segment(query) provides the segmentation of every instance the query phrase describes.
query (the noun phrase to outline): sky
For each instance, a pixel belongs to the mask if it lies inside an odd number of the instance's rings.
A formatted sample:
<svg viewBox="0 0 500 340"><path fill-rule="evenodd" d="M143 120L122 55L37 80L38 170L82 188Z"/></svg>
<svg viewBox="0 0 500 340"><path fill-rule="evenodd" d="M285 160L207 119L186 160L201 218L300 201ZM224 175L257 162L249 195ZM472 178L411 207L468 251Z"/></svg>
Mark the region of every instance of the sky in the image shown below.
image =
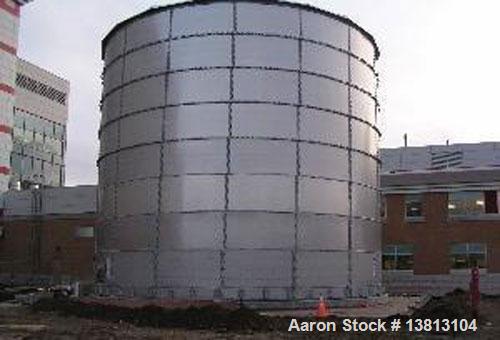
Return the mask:
<svg viewBox="0 0 500 340"><path fill-rule="evenodd" d="M381 147L402 147L404 133L408 134L409 145L443 144L448 140L452 143L469 143L500 140L500 118L498 100L500 86L500 45L497 34L500 30L500 22L497 17L500 7L499 0L294 0L347 16L367 30L375 37L381 52L377 67L380 78L379 100L381 105L380 127L383 135ZM20 30L19 56L69 80L71 84L66 165L66 185L97 184L98 127L100 120L99 103L101 92L101 40L114 25L153 6L169 4L180 1L128 0L36 0L23 8Z"/></svg>

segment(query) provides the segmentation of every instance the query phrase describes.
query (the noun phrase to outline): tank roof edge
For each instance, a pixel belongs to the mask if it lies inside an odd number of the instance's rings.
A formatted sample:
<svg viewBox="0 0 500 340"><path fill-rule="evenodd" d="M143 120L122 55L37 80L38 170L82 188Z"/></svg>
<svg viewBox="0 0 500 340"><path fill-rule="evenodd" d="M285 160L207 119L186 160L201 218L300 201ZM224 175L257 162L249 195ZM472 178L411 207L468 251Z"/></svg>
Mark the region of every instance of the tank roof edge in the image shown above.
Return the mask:
<svg viewBox="0 0 500 340"><path fill-rule="evenodd" d="M118 30L135 21L154 14L173 9L206 4L221 3L245 2L269 5L275 4L281 6L297 8L322 14L328 16L346 24L356 29L361 33L373 44L375 51L375 59L379 59L380 55L380 51L375 39L370 33L348 17L341 15L309 5L305 4L296 3L288 1L268 0L194 0L190 1L185 1L169 5L154 7L133 16L118 23L106 34L102 40L101 49L101 58L104 59L104 50L109 40Z"/></svg>

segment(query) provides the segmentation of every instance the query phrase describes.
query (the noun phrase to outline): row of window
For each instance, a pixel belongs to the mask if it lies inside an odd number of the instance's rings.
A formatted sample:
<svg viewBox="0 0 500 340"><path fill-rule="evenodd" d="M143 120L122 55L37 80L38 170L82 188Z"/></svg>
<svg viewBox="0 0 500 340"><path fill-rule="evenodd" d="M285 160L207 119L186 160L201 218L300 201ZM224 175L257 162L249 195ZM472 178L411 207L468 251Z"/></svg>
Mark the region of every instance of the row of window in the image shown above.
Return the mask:
<svg viewBox="0 0 500 340"><path fill-rule="evenodd" d="M65 140L65 126L63 125L35 115L22 111L18 109L14 109L14 129L25 132L26 131L32 131L41 136L61 140Z"/></svg>
<svg viewBox="0 0 500 340"><path fill-rule="evenodd" d="M77 227L75 230L75 238L93 238L94 236L94 227L92 226L85 226L81 227ZM4 239L6 236L6 230L4 226L0 226L0 239Z"/></svg>
<svg viewBox="0 0 500 340"><path fill-rule="evenodd" d="M67 95L63 92L56 89L39 81L33 79L25 75L18 73L16 76L16 84L17 86L32 92L49 99L63 105L67 104L66 103L66 99Z"/></svg>
<svg viewBox="0 0 500 340"><path fill-rule="evenodd" d="M482 214L498 214L499 210L498 191L464 191L462 192L452 192L448 193L448 215L453 216L481 215ZM414 218L423 217L423 194L412 194L410 195L405 195L405 216L408 218Z"/></svg>
<svg viewBox="0 0 500 340"><path fill-rule="evenodd" d="M24 137L24 139L20 136L16 136L13 140L13 151L17 153L22 154L33 156L46 160L50 160L52 155L55 155L62 159L63 158L65 145L60 141L56 139L47 139L44 141L35 140L37 141L30 141Z"/></svg>
<svg viewBox="0 0 500 340"><path fill-rule="evenodd" d="M449 251L450 263L452 269L465 269L474 267L485 268L486 266L486 245L482 243L457 243L451 245ZM388 245L384 247L383 254L383 270L412 270L414 265L414 245L402 244L404 245Z"/></svg>
<svg viewBox="0 0 500 340"><path fill-rule="evenodd" d="M21 154L11 153L11 167L12 171L11 182L11 186L17 189L24 189L29 186L30 183L40 184L48 186L60 186L64 184L65 170L64 165L56 164L52 162L39 159L33 157L20 155ZM22 184L26 182L26 186Z"/></svg>

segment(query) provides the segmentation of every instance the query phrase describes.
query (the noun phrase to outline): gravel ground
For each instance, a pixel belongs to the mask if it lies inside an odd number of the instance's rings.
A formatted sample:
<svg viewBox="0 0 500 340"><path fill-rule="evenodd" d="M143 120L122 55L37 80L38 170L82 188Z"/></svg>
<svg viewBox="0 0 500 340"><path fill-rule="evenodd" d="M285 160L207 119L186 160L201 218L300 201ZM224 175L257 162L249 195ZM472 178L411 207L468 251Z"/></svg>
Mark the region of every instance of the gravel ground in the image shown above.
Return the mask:
<svg viewBox="0 0 500 340"><path fill-rule="evenodd" d="M195 330L183 328L166 328L138 327L128 322L118 321L107 321L71 316L66 313L51 311L35 311L29 307L4 303L0 304L0 339L121 339L261 339L302 339L355 338L359 337L369 339L449 339L500 339L500 298L483 298L481 305L481 321L479 333L462 335L438 335L422 334L410 336L406 334L384 334L357 336L335 333L311 333L307 334L287 333L284 320L275 321L271 319L277 329L260 331L259 329L225 331L221 328L217 331L209 330ZM432 305L422 308L421 315L425 317L429 313L437 313L436 308L441 311L451 306L454 310L462 308L457 302L463 301L463 297L459 296L457 300L453 297L447 299L431 301Z"/></svg>

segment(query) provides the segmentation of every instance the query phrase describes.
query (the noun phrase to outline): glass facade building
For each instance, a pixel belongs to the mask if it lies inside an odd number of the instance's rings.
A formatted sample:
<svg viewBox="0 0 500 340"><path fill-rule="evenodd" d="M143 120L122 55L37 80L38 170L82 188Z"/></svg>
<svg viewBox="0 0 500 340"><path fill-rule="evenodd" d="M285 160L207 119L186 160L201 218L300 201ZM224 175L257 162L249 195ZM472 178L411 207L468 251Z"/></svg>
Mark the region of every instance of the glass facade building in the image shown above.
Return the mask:
<svg viewBox="0 0 500 340"><path fill-rule="evenodd" d="M10 154L10 173L9 188L15 190L37 187L55 187L64 185L65 175L65 168L64 161L66 146L66 125L68 113L68 103L69 83L65 80L58 77L49 72L18 58L16 72L16 89L11 132L12 136L12 150Z"/></svg>
<svg viewBox="0 0 500 340"><path fill-rule="evenodd" d="M14 113L13 140L13 149L11 155L11 179L10 184L11 188L26 188L33 184L37 184L45 186L62 186L64 183L65 172L64 165L64 160L66 141L65 133L66 129L65 125L60 124L41 117L36 116L15 108Z"/></svg>

